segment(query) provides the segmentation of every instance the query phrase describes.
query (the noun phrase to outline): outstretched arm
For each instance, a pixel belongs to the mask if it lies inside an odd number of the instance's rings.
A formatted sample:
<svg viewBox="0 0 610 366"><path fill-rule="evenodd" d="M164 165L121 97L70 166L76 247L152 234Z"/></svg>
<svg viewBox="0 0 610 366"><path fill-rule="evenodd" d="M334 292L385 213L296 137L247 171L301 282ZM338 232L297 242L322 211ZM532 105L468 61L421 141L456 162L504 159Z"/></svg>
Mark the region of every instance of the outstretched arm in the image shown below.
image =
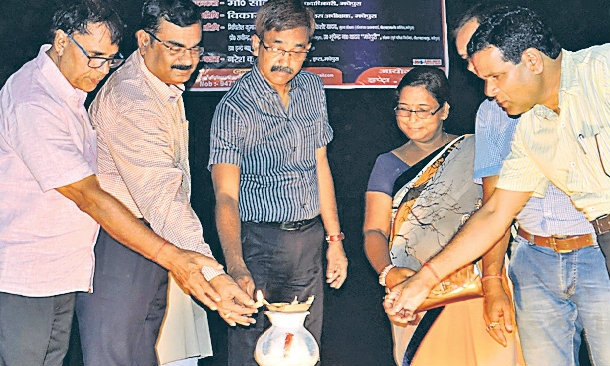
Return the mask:
<svg viewBox="0 0 610 366"><path fill-rule="evenodd" d="M129 248L152 260L170 271L181 287L213 310L217 309L216 302L220 301L221 297L205 279L201 271L203 265L218 269L223 268L214 259L193 251L183 250L166 241L144 225L136 218L117 200L113 196L102 190L96 177L92 175L77 182L55 189L76 204L80 210L88 214L95 220L114 238Z"/></svg>
<svg viewBox="0 0 610 366"><path fill-rule="evenodd" d="M477 258L489 250L505 233L513 219L529 199L531 192L519 192L496 189L486 204L473 215L443 250L428 262L429 266L426 266L411 278L392 289L393 295L383 304L387 312L394 321L401 322L408 322L417 308L425 299L431 290L439 281L465 264Z"/></svg>

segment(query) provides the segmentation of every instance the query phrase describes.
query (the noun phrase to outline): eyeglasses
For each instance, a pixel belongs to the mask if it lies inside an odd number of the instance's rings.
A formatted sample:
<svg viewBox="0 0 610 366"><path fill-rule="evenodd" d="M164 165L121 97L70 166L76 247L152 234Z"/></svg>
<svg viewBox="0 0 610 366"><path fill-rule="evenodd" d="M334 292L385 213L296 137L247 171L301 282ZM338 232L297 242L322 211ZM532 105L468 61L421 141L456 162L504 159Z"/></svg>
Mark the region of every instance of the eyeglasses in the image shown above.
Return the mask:
<svg viewBox="0 0 610 366"><path fill-rule="evenodd" d="M83 46L78 43L73 37L72 35L68 34L68 36L77 46L88 59L88 64L87 62L88 67L95 69L102 67L107 61L110 68L114 68L118 67L125 61L123 55L119 53L112 58L107 58L99 56L90 56Z"/></svg>
<svg viewBox="0 0 610 366"><path fill-rule="evenodd" d="M270 53L274 56L279 57L283 56L287 54L293 58L297 60L305 59L307 55L310 51L313 51L314 47L312 46L308 49L304 51L298 51L286 50L275 47L272 47L265 45L264 40L259 36L260 43L265 50Z"/></svg>
<svg viewBox="0 0 610 366"><path fill-rule="evenodd" d="M169 52L170 56L181 56L188 52L190 57L196 57L200 58L204 52L204 46L195 46L188 48L176 44L170 43L163 41L157 37L151 32L147 30L144 31L157 41L163 45Z"/></svg>
<svg viewBox="0 0 610 366"><path fill-rule="evenodd" d="M437 109L433 111L431 109L413 110L408 109L397 106L394 109L396 116L409 118L414 112L418 119L427 119L431 117L441 110L443 105L439 105Z"/></svg>

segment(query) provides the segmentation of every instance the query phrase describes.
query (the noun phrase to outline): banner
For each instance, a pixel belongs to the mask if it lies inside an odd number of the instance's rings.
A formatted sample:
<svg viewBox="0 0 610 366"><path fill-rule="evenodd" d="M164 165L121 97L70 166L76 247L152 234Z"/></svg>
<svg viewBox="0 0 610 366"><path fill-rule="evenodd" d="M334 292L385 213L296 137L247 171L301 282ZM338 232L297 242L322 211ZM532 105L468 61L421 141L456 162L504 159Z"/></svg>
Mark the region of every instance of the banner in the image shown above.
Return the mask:
<svg viewBox="0 0 610 366"><path fill-rule="evenodd" d="M314 49L308 55L303 68L320 76L327 88L394 88L406 72L414 66L421 65L437 66L448 73L448 63L445 8L444 0L382 0L348 1L335 0L327 1L316 0L303 2L315 10L316 29L312 42ZM254 65L250 36L255 33L256 12L267 0L192 0L202 9L204 54L200 60L198 76L190 90L200 91L213 90L226 90Z"/></svg>

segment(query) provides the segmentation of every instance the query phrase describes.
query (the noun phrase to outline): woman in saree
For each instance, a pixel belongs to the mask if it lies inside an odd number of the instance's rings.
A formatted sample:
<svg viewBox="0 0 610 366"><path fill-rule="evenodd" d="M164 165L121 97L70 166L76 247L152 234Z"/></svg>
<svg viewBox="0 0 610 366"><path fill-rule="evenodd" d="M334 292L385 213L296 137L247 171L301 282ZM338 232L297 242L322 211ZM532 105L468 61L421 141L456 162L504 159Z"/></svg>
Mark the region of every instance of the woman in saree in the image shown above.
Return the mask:
<svg viewBox="0 0 610 366"><path fill-rule="evenodd" d="M426 261L442 249L481 202L482 188L473 182L474 137L470 135L455 136L444 131L444 122L449 115L449 88L446 76L440 69L426 66L414 68L405 75L397 87L396 121L399 128L409 139L405 144L378 156L370 176L366 196L365 220L363 230L365 251L371 265L380 275L380 283L388 289L402 282L421 268ZM414 321L406 325L392 324L392 334L394 342L394 357L397 365L408 366L431 365L508 366L521 364L520 350L513 334L509 334L506 347L502 347L487 334L483 314L483 298L478 298L454 303L420 313Z"/></svg>

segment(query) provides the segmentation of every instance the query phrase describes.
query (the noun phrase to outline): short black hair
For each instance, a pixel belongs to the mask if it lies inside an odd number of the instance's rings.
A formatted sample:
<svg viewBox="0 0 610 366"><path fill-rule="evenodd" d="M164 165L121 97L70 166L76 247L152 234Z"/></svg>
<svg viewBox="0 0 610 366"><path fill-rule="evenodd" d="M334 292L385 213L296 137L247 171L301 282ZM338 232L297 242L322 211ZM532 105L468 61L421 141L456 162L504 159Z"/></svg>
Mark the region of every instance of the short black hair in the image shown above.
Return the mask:
<svg viewBox="0 0 610 366"><path fill-rule="evenodd" d="M142 10L141 23L140 28L154 34L158 32L162 19L180 27L186 27L197 23L201 24L201 12L198 6L192 0L148 0L144 2Z"/></svg>
<svg viewBox="0 0 610 366"><path fill-rule="evenodd" d="M544 22L540 15L531 9L517 5L499 7L489 17L482 21L469 42L467 48L469 58L475 53L490 46L495 46L502 52L504 61L509 61L515 64L519 64L524 51L529 48L534 48L555 60L561 52L561 47L551 30Z"/></svg>
<svg viewBox="0 0 610 366"><path fill-rule="evenodd" d="M471 7L458 19L456 24L452 31L453 38L457 38L457 35L462 28L469 22L472 20L476 20L479 24L498 8L500 5L496 3L491 3L485 2L478 3Z"/></svg>
<svg viewBox="0 0 610 366"><path fill-rule="evenodd" d="M396 97L398 98L402 90L406 87L423 86L441 106L449 101L450 92L448 80L444 72L440 68L429 66L416 66L403 76L396 89Z"/></svg>
<svg viewBox="0 0 610 366"><path fill-rule="evenodd" d="M273 30L280 31L303 27L307 29L308 40L312 39L315 29L315 21L314 12L311 8L304 5L302 1L298 0L269 0L258 10L255 24L257 34L262 40L265 32Z"/></svg>
<svg viewBox="0 0 610 366"><path fill-rule="evenodd" d="M96 0L75 0L71 1L65 1L55 13L52 20L51 35L53 39L57 30L61 30L70 36L76 32L83 34L88 34L87 28L89 24L98 23L104 24L109 30L112 44L118 44L121 40L124 27L124 23L114 9L108 5L104 0L94 1Z"/></svg>

